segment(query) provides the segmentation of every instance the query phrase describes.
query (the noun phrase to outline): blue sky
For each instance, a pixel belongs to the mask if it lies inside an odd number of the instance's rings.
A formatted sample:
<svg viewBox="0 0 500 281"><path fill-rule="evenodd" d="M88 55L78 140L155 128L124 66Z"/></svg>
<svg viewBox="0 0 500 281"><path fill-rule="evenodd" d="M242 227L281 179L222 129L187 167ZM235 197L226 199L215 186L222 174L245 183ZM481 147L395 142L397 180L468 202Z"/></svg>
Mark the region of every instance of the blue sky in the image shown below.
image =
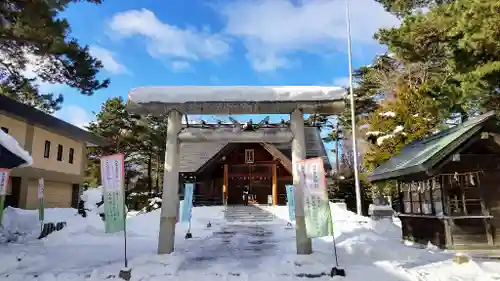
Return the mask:
<svg viewBox="0 0 500 281"><path fill-rule="evenodd" d="M164 85L333 85L342 86L346 84L348 73L346 45L345 9L343 0L222 0L212 1L190 0L105 0L102 5L72 4L62 16L68 19L72 28L71 35L90 47L93 55L99 58L105 65L100 77L112 79L109 88L97 92L91 97L80 95L76 91L60 85L42 85L44 90L64 93L64 106L55 116L79 126L83 125L94 119L93 112L98 111L102 102L109 98L119 96L126 97L129 90L139 86ZM375 55L385 50L373 41L372 35L378 28L396 25L398 20L387 13L373 0L351 0L351 11L354 67L370 63Z"/></svg>

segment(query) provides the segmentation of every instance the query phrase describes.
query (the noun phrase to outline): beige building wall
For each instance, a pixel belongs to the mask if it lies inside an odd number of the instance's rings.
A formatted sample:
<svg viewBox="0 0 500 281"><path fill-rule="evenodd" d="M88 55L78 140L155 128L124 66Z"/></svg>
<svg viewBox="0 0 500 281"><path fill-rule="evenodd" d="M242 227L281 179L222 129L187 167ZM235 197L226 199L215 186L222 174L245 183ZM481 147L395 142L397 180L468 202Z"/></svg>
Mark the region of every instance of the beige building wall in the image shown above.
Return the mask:
<svg viewBox="0 0 500 281"><path fill-rule="evenodd" d="M17 140L19 144L23 147L25 146L27 124L23 122L13 118L2 115L0 115L0 127L4 127L8 129L8 133Z"/></svg>
<svg viewBox="0 0 500 281"><path fill-rule="evenodd" d="M45 177L44 188L44 204L46 208L55 208L59 207L66 208L71 207L72 195L72 184L80 183L80 179L84 171L85 159L85 144L81 142L53 133L45 129L31 125L14 118L0 114L0 127L4 127L8 129L9 135L13 136L21 146L31 154L34 163L31 167L14 169L13 172L14 176L21 177L22 182L20 193L19 204L21 208L32 209L37 209L39 205L37 194L38 177ZM51 141L49 158L44 158L45 144L46 141ZM63 149L61 162L57 160L58 145L62 145ZM73 160L73 164L69 163L69 154L70 148L74 149ZM12 182L10 179L7 189L7 194L11 194L12 190Z"/></svg>
<svg viewBox="0 0 500 281"><path fill-rule="evenodd" d="M72 187L71 183L64 183L44 181L44 208L67 208L71 207L72 191ZM25 209L37 209L39 205L38 195L37 190L38 180L30 180L28 184L28 190Z"/></svg>
<svg viewBox="0 0 500 281"><path fill-rule="evenodd" d="M33 163L32 167L37 168L59 172L78 175L82 173L82 163L83 165L82 157L87 157L81 153L83 153L84 144L63 136L55 134L44 129L36 127L34 129L32 157ZM49 158L44 158L45 144L46 141L50 141L50 151ZM62 145L63 149L61 162L57 160L58 145ZM72 164L69 163L69 154L70 148L74 149L73 160Z"/></svg>

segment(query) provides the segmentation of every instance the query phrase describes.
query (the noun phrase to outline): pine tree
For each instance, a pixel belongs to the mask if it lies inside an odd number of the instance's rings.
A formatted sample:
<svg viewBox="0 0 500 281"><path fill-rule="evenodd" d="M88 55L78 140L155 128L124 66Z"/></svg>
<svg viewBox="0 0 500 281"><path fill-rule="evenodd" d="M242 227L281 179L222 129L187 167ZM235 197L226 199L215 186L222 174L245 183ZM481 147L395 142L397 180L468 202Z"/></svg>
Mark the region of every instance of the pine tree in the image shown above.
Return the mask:
<svg viewBox="0 0 500 281"><path fill-rule="evenodd" d="M392 13L400 17L406 16L411 14L417 11L417 12L427 8L431 8L442 4L451 3L456 0L374 0L381 4L387 11Z"/></svg>
<svg viewBox="0 0 500 281"><path fill-rule="evenodd" d="M52 93L41 93L37 81L64 84L78 90L81 94L92 95L95 91L107 87L109 83L108 79L101 81L96 77L103 64L90 55L88 46L82 46L76 39L69 37L70 29L68 21L61 18L61 14L69 4L84 1L80 0L5 0L0 3L0 94L25 103L49 113L59 109L63 100L62 95L56 95ZM86 2L100 4L102 0L86 0ZM27 72L33 72L30 78Z"/></svg>
<svg viewBox="0 0 500 281"><path fill-rule="evenodd" d="M465 116L478 111L495 110L500 109L500 100L497 95L500 88L500 34L500 16L498 12L500 4L497 0L457 0L455 1L426 1L434 2L427 13L415 13L404 17L401 26L382 30L376 34L376 38L406 65L420 66L426 71L419 71L428 82L424 84L431 96L441 103L442 109L451 113L459 113ZM387 1L388 3L405 2L402 0Z"/></svg>
<svg viewBox="0 0 500 281"><path fill-rule="evenodd" d="M137 133L141 131L139 124L139 118L129 113L126 109L126 105L122 97L108 99L101 107L101 111L96 114L96 121L90 123L87 129L91 132L113 141L113 145L106 147L92 147L88 149L88 162L86 174L87 181L90 185L100 181L99 159L103 156L119 153L123 153L125 157L125 166L127 174L127 168L140 164L140 151L138 150L140 139Z"/></svg>

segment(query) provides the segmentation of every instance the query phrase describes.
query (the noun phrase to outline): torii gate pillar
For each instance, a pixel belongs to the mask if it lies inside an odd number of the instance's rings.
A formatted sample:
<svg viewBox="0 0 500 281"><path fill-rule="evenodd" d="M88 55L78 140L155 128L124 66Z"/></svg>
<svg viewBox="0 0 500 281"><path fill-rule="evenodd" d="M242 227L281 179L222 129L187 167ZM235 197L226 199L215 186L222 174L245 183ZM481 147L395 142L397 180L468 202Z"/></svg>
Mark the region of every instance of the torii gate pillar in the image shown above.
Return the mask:
<svg viewBox="0 0 500 281"><path fill-rule="evenodd" d="M312 246L311 239L307 237L305 222L304 207L304 200L303 191L299 184L299 176L296 164L296 161L306 159L306 144L304 132L304 122L302 110L296 109L291 114L290 126L294 136L292 143L292 155L293 171L292 169L294 190L296 225L296 246L297 254L302 255L307 255L312 253Z"/></svg>
<svg viewBox="0 0 500 281"><path fill-rule="evenodd" d="M174 251L175 230L179 206L179 199L178 195L179 187L179 170L180 162L179 153L180 145L178 137L178 134L181 130L181 113L175 110L171 110L168 115L166 141L166 148L164 170L162 205L160 217L160 226L158 248L158 254L168 254Z"/></svg>

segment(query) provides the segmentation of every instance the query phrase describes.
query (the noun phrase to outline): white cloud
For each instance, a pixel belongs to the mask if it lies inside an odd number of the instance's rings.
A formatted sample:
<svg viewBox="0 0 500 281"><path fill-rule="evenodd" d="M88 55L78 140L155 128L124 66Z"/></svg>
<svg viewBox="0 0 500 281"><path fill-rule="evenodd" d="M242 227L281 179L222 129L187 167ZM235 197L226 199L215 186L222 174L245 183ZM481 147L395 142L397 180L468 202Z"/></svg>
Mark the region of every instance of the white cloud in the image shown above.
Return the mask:
<svg viewBox="0 0 500 281"><path fill-rule="evenodd" d="M230 52L230 47L227 41L221 36L206 30L198 30L195 28L189 28L183 29L161 21L152 11L145 9L139 10L130 10L115 14L109 22L109 26L115 35L121 36L123 38L138 36L146 37L148 41L147 45L148 53L154 57L163 57L171 60L194 61L206 59L209 60L219 58L224 56Z"/></svg>
<svg viewBox="0 0 500 281"><path fill-rule="evenodd" d="M62 107L62 109L54 113L54 116L65 121L83 129L92 121L95 119L90 113L83 108L77 105L67 105Z"/></svg>
<svg viewBox="0 0 500 281"><path fill-rule="evenodd" d="M215 8L223 17L226 24L225 33L238 38L242 39L247 50L247 57L256 71L269 71L290 66L290 55L298 52L319 53L328 53L340 49L345 50L347 34L345 20L345 1L339 0L252 0L233 0ZM373 35L379 28L397 25L400 20L384 11L379 4L372 0L351 0L351 36L355 45L367 45L374 44Z"/></svg>
<svg viewBox="0 0 500 281"><path fill-rule="evenodd" d="M126 67L120 63L115 59L115 54L107 49L96 45L92 45L89 49L92 56L96 57L98 59L102 62L104 69L113 74L118 74L129 73Z"/></svg>
<svg viewBox="0 0 500 281"><path fill-rule="evenodd" d="M342 87L346 87L349 86L349 77L338 77L333 79L333 85Z"/></svg>
<svg viewBox="0 0 500 281"><path fill-rule="evenodd" d="M174 72L183 72L187 71L192 70L191 64L189 62L183 61L174 61L173 63L172 61L171 67Z"/></svg>

